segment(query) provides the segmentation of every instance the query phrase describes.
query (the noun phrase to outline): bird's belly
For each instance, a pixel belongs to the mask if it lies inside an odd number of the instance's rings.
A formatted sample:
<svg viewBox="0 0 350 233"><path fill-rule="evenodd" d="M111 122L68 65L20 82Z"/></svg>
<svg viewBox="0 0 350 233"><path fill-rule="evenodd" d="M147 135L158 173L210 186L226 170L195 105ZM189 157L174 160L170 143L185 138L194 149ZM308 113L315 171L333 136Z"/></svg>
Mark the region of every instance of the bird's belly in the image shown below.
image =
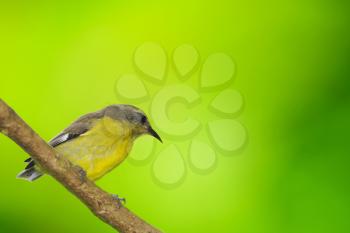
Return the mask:
<svg viewBox="0 0 350 233"><path fill-rule="evenodd" d="M116 141L106 138L98 136L88 135L86 136L82 136L69 142L63 144L55 148L58 152L70 160L74 164L79 166L84 169L89 179L94 180L98 179L110 171L122 162L127 156L130 150L131 146L131 140L122 140Z"/></svg>
<svg viewBox="0 0 350 233"><path fill-rule="evenodd" d="M88 178L92 180L95 180L102 177L104 175L120 164L127 156L129 151L129 147L128 143L120 143L111 150L112 149L107 149L105 153L103 154L92 154L88 159L90 163L90 165L86 170Z"/></svg>

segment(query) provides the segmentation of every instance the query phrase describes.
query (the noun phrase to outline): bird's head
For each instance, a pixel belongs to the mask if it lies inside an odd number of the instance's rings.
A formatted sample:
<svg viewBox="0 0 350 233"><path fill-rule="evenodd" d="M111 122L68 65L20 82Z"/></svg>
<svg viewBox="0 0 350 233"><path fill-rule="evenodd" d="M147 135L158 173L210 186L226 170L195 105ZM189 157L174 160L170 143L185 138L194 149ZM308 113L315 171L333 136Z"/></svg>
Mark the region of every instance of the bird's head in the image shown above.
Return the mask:
<svg viewBox="0 0 350 233"><path fill-rule="evenodd" d="M115 105L110 105L104 109L104 116L114 120L115 121L122 124L130 130L134 138L145 134L149 134L157 139L161 142L163 142L159 135L152 127L147 117L144 112L135 106L122 104Z"/></svg>

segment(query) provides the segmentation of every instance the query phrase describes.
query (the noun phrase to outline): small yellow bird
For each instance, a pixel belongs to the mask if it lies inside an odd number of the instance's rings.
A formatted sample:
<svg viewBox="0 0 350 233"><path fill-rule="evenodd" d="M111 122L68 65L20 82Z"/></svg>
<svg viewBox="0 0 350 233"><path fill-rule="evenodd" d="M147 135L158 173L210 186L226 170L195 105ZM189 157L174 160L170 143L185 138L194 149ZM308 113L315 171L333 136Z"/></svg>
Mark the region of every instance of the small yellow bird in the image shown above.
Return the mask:
<svg viewBox="0 0 350 233"><path fill-rule="evenodd" d="M58 153L64 156L74 164L82 168L90 180L97 180L106 174L121 163L127 156L132 147L134 140L140 136L146 134L151 135L162 142L161 138L152 128L144 112L133 106L120 104L118 105L111 105L99 111L87 114L80 117L61 133L51 140L49 143ZM24 170L17 175L17 178L33 181L40 177L44 174L43 170L38 166L31 157L24 161L28 163Z"/></svg>

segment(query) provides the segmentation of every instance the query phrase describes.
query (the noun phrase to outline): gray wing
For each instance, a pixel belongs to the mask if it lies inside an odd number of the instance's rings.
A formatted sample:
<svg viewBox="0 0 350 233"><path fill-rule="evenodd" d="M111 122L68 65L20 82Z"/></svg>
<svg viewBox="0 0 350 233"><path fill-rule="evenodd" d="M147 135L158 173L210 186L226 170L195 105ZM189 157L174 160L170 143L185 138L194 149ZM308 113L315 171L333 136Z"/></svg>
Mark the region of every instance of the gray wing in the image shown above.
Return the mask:
<svg viewBox="0 0 350 233"><path fill-rule="evenodd" d="M58 135L51 140L47 143L53 147L55 147L61 144L71 140L78 137L82 134L86 132L89 128L84 125L83 124L79 130L72 131L74 130L70 130L67 132L63 132Z"/></svg>
<svg viewBox="0 0 350 233"><path fill-rule="evenodd" d="M90 113L83 116L78 119L74 122L68 127L55 137L47 143L53 147L55 147L71 140L78 137L88 131L92 126L94 120L97 119L102 118L104 114L104 111L97 111L99 112ZM24 161L28 163L28 164L25 169L32 168L35 164L34 160L31 159L33 158L29 158Z"/></svg>
<svg viewBox="0 0 350 233"><path fill-rule="evenodd" d="M78 119L74 122L67 128L61 133L52 139L49 143L52 147L55 147L61 144L76 138L82 134L83 134L89 130L92 126L94 120L98 119L103 117L104 113L104 111L100 111L92 113L91 113L84 115Z"/></svg>

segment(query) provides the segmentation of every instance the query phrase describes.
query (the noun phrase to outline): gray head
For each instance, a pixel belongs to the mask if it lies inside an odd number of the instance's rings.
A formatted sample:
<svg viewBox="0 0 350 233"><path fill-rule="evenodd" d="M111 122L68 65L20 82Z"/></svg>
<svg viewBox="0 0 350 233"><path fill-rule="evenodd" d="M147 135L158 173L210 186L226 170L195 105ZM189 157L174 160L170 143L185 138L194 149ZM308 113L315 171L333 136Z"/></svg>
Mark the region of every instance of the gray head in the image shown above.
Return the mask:
<svg viewBox="0 0 350 233"><path fill-rule="evenodd" d="M147 117L143 111L136 107L131 105L121 104L117 104L115 105L110 105L103 109L104 115L105 116L109 117L115 120L128 122L129 123L133 126L133 130L136 136L138 136L144 134L148 134L156 138L160 141L162 142L162 141L159 135L154 131L149 122Z"/></svg>

